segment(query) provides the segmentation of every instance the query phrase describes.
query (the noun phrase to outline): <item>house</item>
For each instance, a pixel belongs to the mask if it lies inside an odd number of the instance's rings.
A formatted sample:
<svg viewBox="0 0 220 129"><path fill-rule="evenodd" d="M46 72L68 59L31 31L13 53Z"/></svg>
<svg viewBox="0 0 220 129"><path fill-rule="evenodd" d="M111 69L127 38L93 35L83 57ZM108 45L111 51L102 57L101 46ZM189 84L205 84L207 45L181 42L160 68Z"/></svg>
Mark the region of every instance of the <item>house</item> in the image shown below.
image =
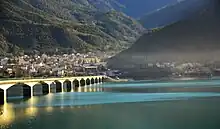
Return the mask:
<svg viewBox="0 0 220 129"><path fill-rule="evenodd" d="M7 73L12 74L13 73L13 69L12 68L8 68L6 69Z"/></svg>
<svg viewBox="0 0 220 129"><path fill-rule="evenodd" d="M9 59L8 58L5 58L1 59L1 65L7 65Z"/></svg>
<svg viewBox="0 0 220 129"><path fill-rule="evenodd" d="M64 76L65 75L65 71L63 67L59 67L61 68L58 67L56 68L52 68L51 72L54 73L56 74L54 75L60 76Z"/></svg>
<svg viewBox="0 0 220 129"><path fill-rule="evenodd" d="M89 74L90 75L96 75L98 71L98 67L96 66L85 66L84 69L85 69L85 73Z"/></svg>
<svg viewBox="0 0 220 129"><path fill-rule="evenodd" d="M65 76L65 71L63 70L58 70L57 72L57 76Z"/></svg>

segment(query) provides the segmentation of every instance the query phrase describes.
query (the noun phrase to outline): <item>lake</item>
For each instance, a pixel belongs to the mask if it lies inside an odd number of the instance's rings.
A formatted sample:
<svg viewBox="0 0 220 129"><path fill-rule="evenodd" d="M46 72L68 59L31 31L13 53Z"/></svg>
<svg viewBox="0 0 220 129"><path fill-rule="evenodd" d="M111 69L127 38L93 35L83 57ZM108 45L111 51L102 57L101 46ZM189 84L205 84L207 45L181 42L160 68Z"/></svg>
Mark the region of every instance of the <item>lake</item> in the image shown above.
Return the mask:
<svg viewBox="0 0 220 129"><path fill-rule="evenodd" d="M6 104L0 107L0 129L220 129L220 80L193 80L191 81L140 81L120 83L106 83L78 89L78 92L71 92L48 94L49 95L35 97L25 100L11 100Z"/></svg>

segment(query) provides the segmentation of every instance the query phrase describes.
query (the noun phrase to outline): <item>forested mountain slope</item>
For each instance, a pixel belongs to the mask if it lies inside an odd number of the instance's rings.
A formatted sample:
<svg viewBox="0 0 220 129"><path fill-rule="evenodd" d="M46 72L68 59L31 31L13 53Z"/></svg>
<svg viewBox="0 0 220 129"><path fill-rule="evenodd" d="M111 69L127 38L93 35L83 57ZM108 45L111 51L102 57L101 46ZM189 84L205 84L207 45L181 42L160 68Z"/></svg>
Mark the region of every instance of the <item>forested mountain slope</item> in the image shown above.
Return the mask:
<svg viewBox="0 0 220 129"><path fill-rule="evenodd" d="M130 17L122 13L116 11L112 6L116 6L120 8L120 4L110 0L109 1L97 0L21 0L1 0L0 26L1 43L5 44L0 46L1 55L12 51L16 53L24 50L26 52L31 52L35 51L52 53L56 50L57 51L71 52L76 50L79 51L93 51L97 50L104 51L117 51L126 48L140 36L144 29L140 24Z"/></svg>

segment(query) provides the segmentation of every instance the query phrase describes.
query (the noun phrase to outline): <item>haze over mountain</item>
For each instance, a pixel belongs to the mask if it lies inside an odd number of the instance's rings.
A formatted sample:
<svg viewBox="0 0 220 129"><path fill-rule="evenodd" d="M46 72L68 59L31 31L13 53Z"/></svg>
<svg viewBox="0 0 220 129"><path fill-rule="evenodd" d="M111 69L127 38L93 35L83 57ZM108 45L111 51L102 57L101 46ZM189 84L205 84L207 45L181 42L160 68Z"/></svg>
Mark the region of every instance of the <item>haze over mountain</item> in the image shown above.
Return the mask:
<svg viewBox="0 0 220 129"><path fill-rule="evenodd" d="M109 60L108 65L112 68L125 70L130 72L130 75L136 76L137 75L142 75L151 74L151 72L141 69L139 65L144 65L148 63L165 62L176 62L180 63L189 62L197 62L204 63L216 61L220 60L219 56L220 52L220 0L198 0L195 4L204 4L203 8L199 8L197 11L192 13L192 15L187 15L188 17L183 20L179 21L150 34L145 34L139 38L139 39L133 46L117 55Z"/></svg>
<svg viewBox="0 0 220 129"><path fill-rule="evenodd" d="M76 50L80 52L91 51L117 51L126 48L137 39L144 30L144 28L134 19L122 13L115 10L114 8L121 8L121 5L114 0L38 0L2 0L0 3L0 19L1 17L0 26L0 54L11 53L18 54L24 50L32 53L33 51L48 52L60 51L69 52Z"/></svg>
<svg viewBox="0 0 220 129"><path fill-rule="evenodd" d="M179 0L118 0L116 1L122 5L124 5L124 8L120 8L122 9L120 10L128 15L133 17L136 18L142 17L144 15L157 9L167 5L169 4L173 4L177 2Z"/></svg>
<svg viewBox="0 0 220 129"><path fill-rule="evenodd" d="M149 13L148 13L139 20L141 24L145 26L144 27L149 29L152 28L162 27L176 22L178 21L186 18L193 15L194 13L198 11L205 6L206 6L206 2L201 2L201 0L181 0L183 1L174 2L163 7L155 10Z"/></svg>

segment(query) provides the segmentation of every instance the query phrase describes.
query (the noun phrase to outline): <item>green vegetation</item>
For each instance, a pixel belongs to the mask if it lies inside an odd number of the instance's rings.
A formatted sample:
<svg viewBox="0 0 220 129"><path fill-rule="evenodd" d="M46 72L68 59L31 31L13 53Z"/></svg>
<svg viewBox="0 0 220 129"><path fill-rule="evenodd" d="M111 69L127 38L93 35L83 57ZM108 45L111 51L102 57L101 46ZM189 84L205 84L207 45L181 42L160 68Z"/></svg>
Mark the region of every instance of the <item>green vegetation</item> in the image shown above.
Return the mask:
<svg viewBox="0 0 220 129"><path fill-rule="evenodd" d="M26 52L31 53L35 51L42 52L53 52L57 50L65 52L77 51L82 52L97 50L104 51L108 50L115 51L126 48L130 44L144 31L143 27L133 19L122 13L114 11L111 7L108 2L104 2L103 0L99 0L103 5L101 6L105 7L105 11L96 7L98 2L89 2L86 0L77 0L79 1L65 0L60 1L54 0L3 0L1 4L2 14L1 12L2 17L0 27L0 54L4 55L8 53L19 54Z"/></svg>
<svg viewBox="0 0 220 129"><path fill-rule="evenodd" d="M165 27L159 27L151 29L152 32L157 32L163 29Z"/></svg>

